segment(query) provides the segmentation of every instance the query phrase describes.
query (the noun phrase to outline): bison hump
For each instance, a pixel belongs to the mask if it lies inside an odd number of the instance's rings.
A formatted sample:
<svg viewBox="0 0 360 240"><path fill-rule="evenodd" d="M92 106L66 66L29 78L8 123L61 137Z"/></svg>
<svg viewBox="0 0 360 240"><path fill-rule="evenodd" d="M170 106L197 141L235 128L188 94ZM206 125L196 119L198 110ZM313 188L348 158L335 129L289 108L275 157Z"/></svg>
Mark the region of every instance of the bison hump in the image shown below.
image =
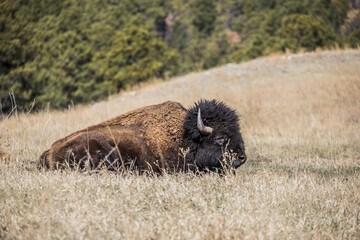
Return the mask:
<svg viewBox="0 0 360 240"><path fill-rule="evenodd" d="M91 127L90 129L99 127L99 125L104 127L107 126L137 126L144 131L144 139L146 144L157 159L158 158L163 157L168 159L170 156L169 150L173 149L177 151L182 140L184 132L183 125L187 112L183 106L176 102L168 101L161 104L153 105L140 108L118 116Z"/></svg>

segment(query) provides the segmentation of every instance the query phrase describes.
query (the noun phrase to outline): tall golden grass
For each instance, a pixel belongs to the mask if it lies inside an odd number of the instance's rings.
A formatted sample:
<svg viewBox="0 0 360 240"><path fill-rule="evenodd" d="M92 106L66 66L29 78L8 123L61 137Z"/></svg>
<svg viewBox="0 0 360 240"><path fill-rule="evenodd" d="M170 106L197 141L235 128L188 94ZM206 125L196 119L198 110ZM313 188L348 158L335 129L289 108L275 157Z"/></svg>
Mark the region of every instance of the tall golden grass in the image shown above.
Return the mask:
<svg viewBox="0 0 360 240"><path fill-rule="evenodd" d="M266 57L238 65L231 64L218 68L136 88L112 97L106 101L87 106L77 106L61 112L44 112L33 114L14 114L0 123L0 239L90 239L299 239L360 239L360 50L346 50ZM237 170L236 174L223 177L213 174L198 176L183 174L156 176L144 176L104 172L93 174L70 171L38 171L35 166L38 156L57 139L87 126L139 107L174 99L187 107L200 98L214 98L224 101L241 115L241 127L250 160Z"/></svg>

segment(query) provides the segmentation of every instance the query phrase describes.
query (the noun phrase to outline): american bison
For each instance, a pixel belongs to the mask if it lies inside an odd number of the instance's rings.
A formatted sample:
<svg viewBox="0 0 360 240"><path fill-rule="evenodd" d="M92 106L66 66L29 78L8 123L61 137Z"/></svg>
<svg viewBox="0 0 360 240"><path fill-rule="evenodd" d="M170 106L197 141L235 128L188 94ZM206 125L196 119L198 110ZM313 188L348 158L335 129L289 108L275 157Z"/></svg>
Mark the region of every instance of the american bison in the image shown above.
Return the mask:
<svg viewBox="0 0 360 240"><path fill-rule="evenodd" d="M235 111L231 109L223 103L215 100L201 100L192 107L186 110L181 104L169 101L161 104L144 107L118 116L108 120L81 130L58 140L40 156L40 165L51 169L55 169L67 167L80 169L87 168L95 169L103 166L110 170L118 171L122 169L136 169L141 172L148 171L161 172L165 171L169 173L183 171L223 171L230 168L237 168L246 161L245 149L239 126L239 118Z"/></svg>

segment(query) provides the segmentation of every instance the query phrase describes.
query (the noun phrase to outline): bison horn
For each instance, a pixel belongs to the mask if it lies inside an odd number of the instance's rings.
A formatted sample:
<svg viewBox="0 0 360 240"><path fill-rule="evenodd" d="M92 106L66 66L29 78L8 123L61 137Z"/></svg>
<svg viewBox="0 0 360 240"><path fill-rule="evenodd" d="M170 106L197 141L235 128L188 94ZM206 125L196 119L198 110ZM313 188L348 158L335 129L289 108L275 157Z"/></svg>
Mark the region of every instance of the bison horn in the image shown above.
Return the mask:
<svg viewBox="0 0 360 240"><path fill-rule="evenodd" d="M201 114L200 107L198 111L197 122L197 127L200 132L204 135L208 135L212 133L213 129L214 128L209 127L204 125L202 120L201 118Z"/></svg>

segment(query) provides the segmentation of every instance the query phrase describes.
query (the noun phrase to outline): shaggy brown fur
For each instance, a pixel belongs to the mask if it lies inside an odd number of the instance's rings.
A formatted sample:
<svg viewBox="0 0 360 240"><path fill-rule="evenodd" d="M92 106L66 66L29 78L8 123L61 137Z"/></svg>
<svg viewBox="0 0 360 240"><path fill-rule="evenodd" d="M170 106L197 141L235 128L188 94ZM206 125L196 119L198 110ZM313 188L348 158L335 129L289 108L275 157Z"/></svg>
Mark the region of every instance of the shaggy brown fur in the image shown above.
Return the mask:
<svg viewBox="0 0 360 240"><path fill-rule="evenodd" d="M172 171L178 171L179 166L183 166L182 159L178 157L179 148L182 141L184 132L183 126L187 111L178 103L168 101L158 105L149 106L135 110L81 130L76 132L57 141L47 150L40 156L40 165L52 169L62 168L68 166L72 167L77 166L83 168L87 164L92 168L96 168L105 162L109 169L115 169L126 166L130 164L142 171L151 170L158 172L163 170ZM114 162L118 165L113 167ZM105 159L109 159L109 161L102 161Z"/></svg>

